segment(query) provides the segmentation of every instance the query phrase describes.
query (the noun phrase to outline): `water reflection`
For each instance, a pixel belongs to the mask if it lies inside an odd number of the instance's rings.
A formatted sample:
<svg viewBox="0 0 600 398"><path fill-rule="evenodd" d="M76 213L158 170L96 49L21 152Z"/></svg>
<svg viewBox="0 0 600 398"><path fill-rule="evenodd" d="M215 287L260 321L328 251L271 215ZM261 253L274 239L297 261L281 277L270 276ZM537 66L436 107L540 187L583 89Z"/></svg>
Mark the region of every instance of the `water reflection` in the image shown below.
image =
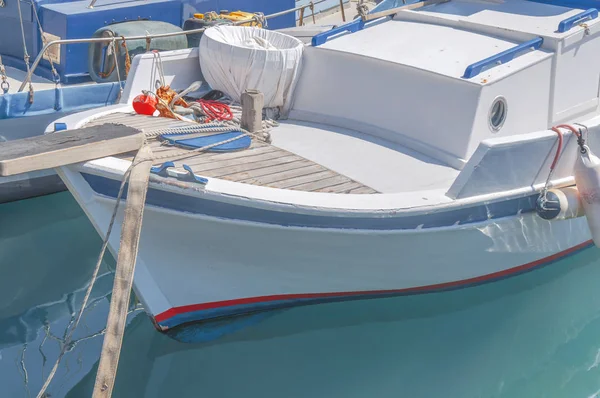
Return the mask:
<svg viewBox="0 0 600 398"><path fill-rule="evenodd" d="M67 325L73 321L73 314L79 307L92 271L101 242L95 231L70 194L62 193L24 201L0 205L0 321L0 384L2 388L1 396L16 397L36 395L59 352ZM99 346L86 343L103 330L107 309L107 297L112 286L112 270L115 261L109 256L102 266L99 278L92 295L88 313L72 347L69 357L59 371L53 397L62 395L88 371L97 359Z"/></svg>
<svg viewBox="0 0 600 398"><path fill-rule="evenodd" d="M600 276L599 250L590 249L568 260L516 278L466 290L419 296L333 304L292 309L276 313L253 326L211 343L196 345L177 343L155 332L145 316L137 317L128 327L115 392L116 397L198 397L433 397L589 397L600 389L600 293L597 282ZM86 396L92 389L95 374L93 370L69 393L68 397Z"/></svg>
<svg viewBox="0 0 600 398"><path fill-rule="evenodd" d="M304 307L266 314L258 323L205 344L182 344L156 332L143 311L132 314L125 336L114 397L438 397L590 397L600 391L600 250L590 249L575 256L512 279L463 290L425 295ZM92 227L67 193L0 208L0 298L0 397L34 397L59 353L62 336L79 304L101 243ZM91 306L49 390L52 397L91 397L107 312L114 260L109 259L95 288Z"/></svg>

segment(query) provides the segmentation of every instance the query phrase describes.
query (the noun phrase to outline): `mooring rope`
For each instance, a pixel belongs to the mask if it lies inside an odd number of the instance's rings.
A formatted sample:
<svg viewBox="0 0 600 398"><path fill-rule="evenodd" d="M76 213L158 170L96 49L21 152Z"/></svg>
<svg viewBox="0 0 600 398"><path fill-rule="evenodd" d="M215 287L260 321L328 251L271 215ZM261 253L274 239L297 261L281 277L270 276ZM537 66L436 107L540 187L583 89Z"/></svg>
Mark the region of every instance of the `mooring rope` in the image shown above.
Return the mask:
<svg viewBox="0 0 600 398"><path fill-rule="evenodd" d="M561 125L555 126L550 129L557 134L557 146L555 154L550 166L549 172L542 190L538 199L538 203L541 209L545 210L549 210L546 206L549 201L547 196L550 188L552 177L561 155L562 154L564 138L561 128L570 130L577 138L577 144L579 145L581 153L585 153L586 149L585 144L585 140L581 131L570 125L562 124ZM587 129L584 125L583 127Z"/></svg>
<svg viewBox="0 0 600 398"><path fill-rule="evenodd" d="M75 321L71 326L66 335L58 357L53 367L38 394L36 398L44 398L46 391L55 375L59 365L63 357L68 350L72 341L72 337L80 322L88 302L102 263L114 225L119 207L125 187L128 181L131 171L137 163L132 163L126 171L123 176L113 211L105 237L89 284L80 309L78 313Z"/></svg>
<svg viewBox="0 0 600 398"><path fill-rule="evenodd" d="M27 49L23 16L22 14L20 0L16 2L19 15L22 41L24 54L23 58L26 66L27 72L29 89L29 103L33 103L34 91L31 78L30 63L29 65L30 56Z"/></svg>

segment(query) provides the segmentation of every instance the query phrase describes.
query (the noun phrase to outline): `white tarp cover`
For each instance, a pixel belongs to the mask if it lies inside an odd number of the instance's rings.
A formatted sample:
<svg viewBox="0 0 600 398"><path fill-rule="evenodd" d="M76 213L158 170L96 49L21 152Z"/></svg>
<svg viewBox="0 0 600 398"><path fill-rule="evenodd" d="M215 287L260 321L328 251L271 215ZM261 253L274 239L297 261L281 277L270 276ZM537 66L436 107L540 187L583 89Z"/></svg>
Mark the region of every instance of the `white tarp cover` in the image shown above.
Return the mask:
<svg viewBox="0 0 600 398"><path fill-rule="evenodd" d="M291 104L292 93L299 75L299 70L304 46L301 41L293 37L277 32L253 27L235 26L215 26L206 30L201 39L199 51L200 64L204 78L211 87L225 93L239 103L242 93L247 89L257 89L264 93L264 107L280 107L284 114L288 111Z"/></svg>

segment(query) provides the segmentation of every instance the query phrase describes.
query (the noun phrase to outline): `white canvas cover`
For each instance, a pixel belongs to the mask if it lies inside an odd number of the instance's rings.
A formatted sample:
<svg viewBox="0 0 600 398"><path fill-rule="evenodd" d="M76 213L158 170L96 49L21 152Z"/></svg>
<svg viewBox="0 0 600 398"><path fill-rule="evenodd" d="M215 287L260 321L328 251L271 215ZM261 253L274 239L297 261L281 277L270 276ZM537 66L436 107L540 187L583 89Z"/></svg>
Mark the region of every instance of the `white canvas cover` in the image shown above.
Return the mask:
<svg viewBox="0 0 600 398"><path fill-rule="evenodd" d="M203 76L212 88L222 91L238 102L242 93L247 89L258 89L264 93L265 107L279 107L285 115L289 109L292 97L292 93L299 75L299 70L304 46L302 42L294 37L277 32L254 27L236 26L215 26L206 30L201 38L199 56Z"/></svg>

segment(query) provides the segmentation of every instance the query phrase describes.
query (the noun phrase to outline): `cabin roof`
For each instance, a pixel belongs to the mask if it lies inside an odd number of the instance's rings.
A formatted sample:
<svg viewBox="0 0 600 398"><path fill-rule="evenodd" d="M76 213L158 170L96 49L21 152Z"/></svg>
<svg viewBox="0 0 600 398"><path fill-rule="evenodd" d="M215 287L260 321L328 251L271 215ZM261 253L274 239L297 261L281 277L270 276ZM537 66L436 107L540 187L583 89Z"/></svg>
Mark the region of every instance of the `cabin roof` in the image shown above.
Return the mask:
<svg viewBox="0 0 600 398"><path fill-rule="evenodd" d="M514 47L521 43L470 31L446 26L418 22L390 20L369 27L350 35L343 36L330 41L319 47L320 48L360 55L393 63L400 64L462 80L467 66ZM535 50L517 57L509 63L492 67L470 81L480 84L505 77L513 72L552 56L545 51Z"/></svg>

